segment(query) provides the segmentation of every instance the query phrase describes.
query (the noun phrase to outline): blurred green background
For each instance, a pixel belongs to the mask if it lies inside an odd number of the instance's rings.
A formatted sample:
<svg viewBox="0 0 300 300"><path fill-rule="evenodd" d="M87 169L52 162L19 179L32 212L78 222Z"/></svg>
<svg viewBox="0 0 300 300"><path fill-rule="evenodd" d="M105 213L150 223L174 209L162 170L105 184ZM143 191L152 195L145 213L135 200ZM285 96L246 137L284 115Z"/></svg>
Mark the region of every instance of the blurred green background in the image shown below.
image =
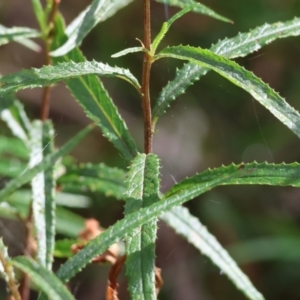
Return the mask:
<svg viewBox="0 0 300 300"><path fill-rule="evenodd" d="M161 158L162 170L162 191L166 191L171 185L194 173L225 164L257 161L275 163L300 161L300 140L248 94L211 71L176 100L158 123L154 141L154 151ZM193 215L197 216L228 250L267 299L278 300L286 299L295 300L300 299L300 193L298 189L290 188L255 186L219 187L186 204ZM160 221L159 226L157 250L157 266L162 269L164 285L158 299L241 300L245 298L213 264ZM289 20L300 15L300 1L294 0L206 0L201 2L234 21L233 25L191 13L183 17L174 24L161 46L185 44L207 48L220 39L234 36L239 32L244 32L263 24ZM140 79L142 64L142 54L133 54L113 60L110 55L125 48L139 45L135 38L142 38L142 1L136 1L105 22L98 25L84 41L81 48L89 60L95 60L128 68ZM261 50L247 57L236 61L265 81L298 110L300 90L300 37L292 37L274 42ZM54 121L57 133L56 144L61 144L89 122L80 108L61 83L52 88L51 117ZM119 80L102 80L118 106L141 150L143 143L142 113L140 99L133 88ZM117 152L101 135L101 131L97 130L72 152L78 162L104 162L112 166L126 168ZM69 285L78 300L103 299L109 266L89 266ZM4 75L24 68L41 67L43 60L43 53L34 53L14 43L0 47L0 72ZM37 27L29 0L1 0L0 5L0 23L6 26L20 26ZM97 218L105 228L122 217L122 203L100 195L89 195L93 200L93 206L88 209L76 211L84 216ZM152 102L163 86L174 77L176 67L182 66L182 62L169 59L160 61L152 67ZM38 118L42 89L23 91L18 94L30 116ZM152 19L153 37L163 22L179 10L152 2ZM62 0L60 9L68 24L91 1ZM18 227L15 223L4 223L8 232L6 238L12 248L19 248ZM120 299L129 299L123 274L120 278ZM6 128L1 124L1 132L7 132Z"/></svg>

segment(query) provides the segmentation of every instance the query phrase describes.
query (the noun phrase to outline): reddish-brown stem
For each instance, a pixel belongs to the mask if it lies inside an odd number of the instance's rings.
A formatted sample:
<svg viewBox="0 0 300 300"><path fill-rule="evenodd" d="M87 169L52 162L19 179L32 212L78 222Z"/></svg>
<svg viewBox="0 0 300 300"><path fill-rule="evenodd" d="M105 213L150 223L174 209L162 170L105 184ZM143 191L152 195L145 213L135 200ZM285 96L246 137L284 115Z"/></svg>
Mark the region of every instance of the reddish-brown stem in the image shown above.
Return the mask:
<svg viewBox="0 0 300 300"><path fill-rule="evenodd" d="M152 59L148 52L145 52L144 55L143 67L142 78L142 101L144 121L144 152L147 154L152 152L152 144L153 136L152 125L151 106L150 93L149 89L150 85L150 73L151 69ZM143 42L146 49L150 51L151 41L151 30L150 7L150 0L144 0L144 15L143 19L144 27L144 40Z"/></svg>
<svg viewBox="0 0 300 300"><path fill-rule="evenodd" d="M51 58L49 54L51 41L52 29L55 19L56 14L58 10L58 6L60 2L60 0L53 0L52 8L50 13L49 16L48 25L49 31L48 35L45 40L45 60L44 65L50 65L51 63ZM41 109L41 113L40 117L42 121L44 121L48 119L50 107L50 86L44 88L43 92Z"/></svg>
<svg viewBox="0 0 300 300"><path fill-rule="evenodd" d="M25 237L25 248L24 252L25 256L31 257L32 251L32 223L33 219L32 206L30 206L30 210L27 218L25 221L25 228L26 232ZM30 281L29 276L25 273L23 273L23 275L22 279L20 283L19 289L21 297L22 300L28 300L30 296L30 292L29 285Z"/></svg>

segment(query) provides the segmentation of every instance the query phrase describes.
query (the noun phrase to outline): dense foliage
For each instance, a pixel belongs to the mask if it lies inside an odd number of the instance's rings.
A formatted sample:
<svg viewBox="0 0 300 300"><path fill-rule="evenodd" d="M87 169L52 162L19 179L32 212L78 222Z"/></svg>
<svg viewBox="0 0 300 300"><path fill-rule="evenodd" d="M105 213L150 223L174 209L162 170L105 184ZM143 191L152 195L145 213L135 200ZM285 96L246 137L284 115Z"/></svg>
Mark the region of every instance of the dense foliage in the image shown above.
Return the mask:
<svg viewBox="0 0 300 300"><path fill-rule="evenodd" d="M249 188L244 186L265 185L280 190L282 187L300 187L300 166L293 155L274 159L272 152L266 160L261 162L260 152L271 152L264 132L274 132L278 137L276 125L270 126L259 120L259 110L254 103L255 100L294 134L295 145L300 137L300 113L276 91L249 69L245 61L235 59L250 55L276 40L300 34L300 19L295 17L286 21L258 25L256 28L218 41L208 47L169 43L168 36L172 36L172 28L189 14L229 24L233 22L203 4L188 0L144 1L140 9L140 27L143 27L144 38L136 41L136 45L110 54L106 61L96 56L88 60L79 48L83 42L83 49L87 47L84 43L95 26L108 19L117 19L124 8L134 4L127 0L95 0L66 27L59 0L47 0L44 8L40 0L31 0L35 17L40 29L0 26L0 45L16 42L45 58L42 68L26 68L0 77L0 118L3 129L0 137L0 177L4 180L0 191L0 217L19 221L25 232L23 255L9 255L10 248L0 239L0 270L9 294L15 299L29 300L30 290L35 291L39 299L76 299L74 289L68 289L66 284L88 265L104 268L108 279L98 279L103 283L103 297L117 300L119 275L124 265L130 299L169 299L162 283L172 277L171 272L166 275L158 260L166 260L170 254L160 253L156 262L158 222L165 223L212 262L220 273L228 276L225 283L236 287L237 291L224 295L224 299L243 297L254 300L274 298L271 285L264 286L257 270L242 270L238 263L275 260L279 265L284 260L298 261L298 229L291 219L276 227L267 215L251 216L256 226L247 224L249 214L239 211L239 204L207 208L194 205L191 201L204 193L205 204L216 201L223 204L227 194L217 187L242 185L233 199L247 199ZM190 176L177 181L161 167L168 155L174 155L174 148L155 138L164 127L159 125L177 100L192 85L196 86L201 78L207 84L203 87L204 96L209 86L213 98L215 86L224 85L224 111L235 110L234 116L243 119L250 107L254 111L252 123L259 127L258 135L262 143L257 151L250 147L244 152L243 159L215 160L212 169L209 164L191 168L179 177ZM49 114L54 99L50 98L50 92L56 83L63 82L91 123L77 132L59 147L55 146L59 125ZM140 98L144 126L143 150L138 136L142 132L130 124L122 107L127 107L115 98L122 97L126 88L130 91L125 98ZM115 147L116 155L102 159L101 150L96 162L89 157L93 148L81 140L93 133L98 136L99 130L107 141ZM40 102L40 117L29 117L30 107L24 106L19 99L24 95L16 92L32 88L43 88ZM157 65L172 64L172 58L185 64L177 68L173 79L167 71L168 81L150 77ZM248 241L234 244L228 252L218 240L218 231L240 231L241 233L231 233L233 241L244 235ZM184 160L201 155L196 149L188 149L179 135L174 137L176 148L183 147L184 152L178 151L175 160ZM250 106L242 109L230 95L231 84L249 95ZM155 32L151 34L151 6L158 7L167 15ZM203 135L205 119L196 125L181 124L184 136ZM85 154L85 163L80 163L69 154L78 144ZM255 141L251 133L242 138L236 129L232 149L239 148L245 138ZM124 67L130 65L132 56L143 57L139 62L142 73L140 80L136 71L137 60L130 70ZM106 230L94 218L104 209L103 217L108 224ZM118 221L114 221L113 206L119 208L121 202L124 204ZM267 237L268 233L280 229L286 232L285 236ZM110 43L109 24L105 35L99 40ZM200 92L191 89L191 98L201 98ZM197 207L193 215L188 208L182 205L190 201L190 208ZM205 117L202 111L195 117L191 115L191 121ZM282 137L278 149L290 143ZM116 92L109 88L116 76ZM259 201L270 203L270 198L262 196ZM204 103L203 107L215 111L215 107ZM159 148L163 146L166 154L160 157ZM194 29L182 28L189 33L196 34ZM271 230L261 229L258 224L262 223ZM84 217L73 209L83 209ZM82 291L88 299L88 286ZM109 263L109 272L101 263ZM221 300L222 293L212 292ZM171 127L179 126L175 119ZM196 170L196 175L191 175L190 169ZM278 271L278 283L283 270ZM167 174L175 183L166 180ZM158 247L165 242L159 239ZM183 283L181 288L188 295ZM122 31L116 39L122 39ZM183 115L185 108L178 109ZM204 77L208 72L215 73ZM113 202L112 198L122 201Z"/></svg>

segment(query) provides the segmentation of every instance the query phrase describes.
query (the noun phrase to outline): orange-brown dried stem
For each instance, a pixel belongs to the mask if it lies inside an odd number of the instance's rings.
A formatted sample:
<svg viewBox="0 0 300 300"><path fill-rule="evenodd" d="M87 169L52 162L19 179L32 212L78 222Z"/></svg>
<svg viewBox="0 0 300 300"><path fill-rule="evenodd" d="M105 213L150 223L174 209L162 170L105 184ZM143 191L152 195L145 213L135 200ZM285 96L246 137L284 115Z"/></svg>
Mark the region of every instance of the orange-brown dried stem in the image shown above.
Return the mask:
<svg viewBox="0 0 300 300"><path fill-rule="evenodd" d="M108 277L108 282L106 294L106 300L119 300L117 290L118 287L117 278L122 269L126 259L126 255L122 255L111 268Z"/></svg>

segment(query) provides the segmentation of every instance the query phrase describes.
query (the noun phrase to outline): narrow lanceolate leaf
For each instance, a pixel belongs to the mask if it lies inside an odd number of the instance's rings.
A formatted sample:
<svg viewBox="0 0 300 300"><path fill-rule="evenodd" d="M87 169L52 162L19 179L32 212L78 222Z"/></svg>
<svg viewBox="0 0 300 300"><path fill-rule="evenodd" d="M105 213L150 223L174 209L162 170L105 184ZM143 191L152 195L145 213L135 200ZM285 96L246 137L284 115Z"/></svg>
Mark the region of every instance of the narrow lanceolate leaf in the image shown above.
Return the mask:
<svg viewBox="0 0 300 300"><path fill-rule="evenodd" d="M43 33L45 34L47 29L47 19L46 21L44 10L40 1L41 0L31 0L33 8L34 13L36 18Z"/></svg>
<svg viewBox="0 0 300 300"><path fill-rule="evenodd" d="M147 299L151 300L156 299L155 278L155 244L157 228L157 220L154 219L140 227L128 232L125 239L126 247L126 274L128 278L128 286L132 299ZM146 155L141 153L133 161L128 174L126 195L125 216L126 216L144 207L147 207L159 200L159 162L157 156L153 154Z"/></svg>
<svg viewBox="0 0 300 300"><path fill-rule="evenodd" d="M176 206L180 205L206 192L215 187L226 184L263 184L278 185L278 184L290 186L300 186L299 173L300 175L300 164L294 164L287 165L281 164L277 165L258 164L241 165L237 166L221 167L221 171L217 169L213 171L207 171L197 175L199 180L194 183L190 182L187 184L183 181L181 189L180 182L175 189L171 189L163 199L149 206L141 209L126 216L123 220L119 221L109 228L99 236L87 244L85 248L83 249L61 266L57 274L62 281L66 282L80 271L84 267L96 256L105 251L110 245L123 239L126 235L142 225L172 209ZM257 180L254 180L253 174L256 174ZM269 178L268 181L260 180L264 178ZM194 179L188 179L191 181Z"/></svg>
<svg viewBox="0 0 300 300"><path fill-rule="evenodd" d="M255 51L277 39L293 36L298 36L300 33L300 18L296 18L293 20L282 23L266 24L246 33L240 33L235 37L228 39L227 38L219 42L210 48L211 51L217 54L230 58L243 57ZM185 64L183 68L177 71L175 79L167 84L158 96L153 112L153 118L155 122L165 111L169 104L181 94L191 85L202 76L206 74L209 70L208 68L190 62L190 63Z"/></svg>
<svg viewBox="0 0 300 300"><path fill-rule="evenodd" d="M37 249L37 259L42 266L46 267L47 244L46 229L46 224L44 215L45 213L45 194L44 183L45 185L44 176L44 171L32 178L31 182L32 190L32 207L34 219L34 225L36 233ZM40 120L33 121L30 142L30 165L33 167L39 163L41 163L43 159L43 148L42 144L43 130L43 124Z"/></svg>
<svg viewBox="0 0 300 300"><path fill-rule="evenodd" d="M90 132L94 125L90 125L80 132L70 140L66 143L59 149L52 154L46 155L40 163L33 167L29 165L20 176L14 179L7 183L5 187L0 191L0 202L5 201L8 196L23 185L27 183L38 174L52 167L57 160L68 153L70 151Z"/></svg>
<svg viewBox="0 0 300 300"><path fill-rule="evenodd" d="M232 21L218 14L208 7L204 5L193 0L156 0L156 1L165 5L175 6L177 7L184 8L191 5L196 4L197 4L196 8L195 8L194 12L201 14L206 15L219 20L232 23Z"/></svg>
<svg viewBox="0 0 300 300"><path fill-rule="evenodd" d="M186 190L190 188L194 185L212 181L219 176L221 177L225 174L232 174L237 172L234 177L231 177L221 183L224 185L263 185L286 186L300 187L300 164L297 163L287 164L251 163L243 164L244 163L237 165L233 164L228 166L224 166L214 169L210 169L194 176L186 179L172 187L164 196L166 198L183 190Z"/></svg>
<svg viewBox="0 0 300 300"><path fill-rule="evenodd" d="M19 138L28 146L28 134L31 129L30 122L26 114L23 106L14 96L10 95L6 95L6 96L0 99L0 117L7 125L13 134L15 136Z"/></svg>
<svg viewBox="0 0 300 300"><path fill-rule="evenodd" d="M171 57L184 60L189 60L189 61L208 68L218 73L253 96L256 100L266 108L277 118L299 137L300 137L300 114L281 97L265 83L252 73L246 70L234 62L222 56L217 55L208 50L187 46L177 46L173 47L169 47L162 50L157 56L157 58L164 57Z"/></svg>
<svg viewBox="0 0 300 300"><path fill-rule="evenodd" d="M3 161L6 154L6 157L8 154L12 156L21 160L28 161L29 155L29 151L24 144L19 138L13 137L8 137L4 135L0 136L0 156L3 156Z"/></svg>
<svg viewBox="0 0 300 300"><path fill-rule="evenodd" d="M41 36L40 32L36 31L36 30L24 27L16 27L8 28L4 26L0 25L0 46L8 43L12 41L20 41L24 39L32 38L36 38Z"/></svg>
<svg viewBox="0 0 300 300"><path fill-rule="evenodd" d="M141 52L145 51L143 47L130 47L132 48L128 48L121 51L112 55L110 56L114 58L115 58L123 56L129 53Z"/></svg>
<svg viewBox="0 0 300 300"><path fill-rule="evenodd" d="M252 284L249 279L240 269L234 260L230 257L228 253L221 245L212 234L210 234L206 228L198 219L191 215L187 209L181 206L179 206L159 217L165 222L174 229L176 233L180 234L199 250L202 254L206 256L220 269L222 273L227 275L230 280L250 299L263 299L263 297Z"/></svg>
<svg viewBox="0 0 300 300"><path fill-rule="evenodd" d="M154 55L158 46L163 38L170 28L173 23L182 16L187 13L195 9L197 9L197 7L201 7L201 4L197 3L192 5L187 6L176 14L166 22L164 22L160 31L154 39L151 45L151 54Z"/></svg>
<svg viewBox="0 0 300 300"><path fill-rule="evenodd" d="M47 86L57 82L72 78L91 74L112 77L118 77L130 82L133 86L139 90L140 86L136 79L128 70L116 67L110 67L110 66L96 61L75 63L71 61L67 63L62 63L55 66L45 66L40 69L23 70L17 73L5 76L0 79L0 96L13 93L23 89Z"/></svg>
<svg viewBox="0 0 300 300"><path fill-rule="evenodd" d="M54 166L52 165L51 167L35 176L31 181L32 189L32 205L37 245L37 258L40 264L50 270L52 266L53 254L55 239L54 241L55 231L55 197ZM37 164L42 162L44 157L53 154L54 150L53 140L54 138L54 130L50 121L44 122L44 123L38 120L33 122L31 134L31 140L30 142L31 146L30 165L34 167Z"/></svg>
<svg viewBox="0 0 300 300"><path fill-rule="evenodd" d="M55 300L76 300L69 291L63 284L52 272L41 265L35 261L31 258L21 256L13 259L11 262L14 266L21 270L25 273L29 275L30 278L40 290L44 292L50 299Z"/></svg>
<svg viewBox="0 0 300 300"><path fill-rule="evenodd" d="M56 199L55 191L56 187L55 176L55 164L48 169L44 171L44 183L45 203L45 207L44 214L46 229L45 234L46 232L46 268L50 270L52 269L53 255L55 244L55 225L56 218L55 214L56 210L56 204L55 197ZM44 122L42 127L43 131L42 140L43 153L43 157L53 154L55 150L54 147L54 130L52 122L49 120Z"/></svg>
<svg viewBox="0 0 300 300"><path fill-rule="evenodd" d="M7 177L16 177L20 175L26 167L28 162L29 152L28 148L24 144L19 138L2 136L0 138L0 176Z"/></svg>
<svg viewBox="0 0 300 300"><path fill-rule="evenodd" d="M86 245L85 247L61 266L56 275L64 282L67 282L74 276L95 257L109 248L109 246L123 239L128 234L134 231L144 224L156 218L160 215L174 207L183 203L207 191L221 183L223 178L219 178L211 182L195 186L194 190L182 195L175 195L169 199L159 201L147 207L141 209L126 216L123 220L119 221L109 228L104 232Z"/></svg>
<svg viewBox="0 0 300 300"><path fill-rule="evenodd" d="M60 56L64 55L73 49L80 44L87 34L100 22L102 22L113 15L119 10L124 7L128 5L133 0L93 0L92 4L83 12L71 23L67 29L68 36L68 40L60 47L51 53L52 56Z"/></svg>
<svg viewBox="0 0 300 300"><path fill-rule="evenodd" d="M125 172L121 169L109 167L103 164L92 164L88 163L73 167L67 170L66 174L59 178L59 184L62 190L81 193L87 191L104 193L106 196L110 196L114 197L118 199L124 199L125 185Z"/></svg>
<svg viewBox="0 0 300 300"><path fill-rule="evenodd" d="M77 101L82 106L88 117L95 121L102 131L104 136L113 143L127 161L131 161L137 154L137 149L133 139L132 138L124 121L118 112L116 107L113 103L112 100L97 77L92 75L90 75L85 77L73 78L66 81L67 86ZM69 61L84 62L85 58L78 49L75 49L67 55L53 59L54 63L71 62ZM56 27L56 34L53 43L53 47L56 47L65 41L64 29L61 19L57 18Z"/></svg>

